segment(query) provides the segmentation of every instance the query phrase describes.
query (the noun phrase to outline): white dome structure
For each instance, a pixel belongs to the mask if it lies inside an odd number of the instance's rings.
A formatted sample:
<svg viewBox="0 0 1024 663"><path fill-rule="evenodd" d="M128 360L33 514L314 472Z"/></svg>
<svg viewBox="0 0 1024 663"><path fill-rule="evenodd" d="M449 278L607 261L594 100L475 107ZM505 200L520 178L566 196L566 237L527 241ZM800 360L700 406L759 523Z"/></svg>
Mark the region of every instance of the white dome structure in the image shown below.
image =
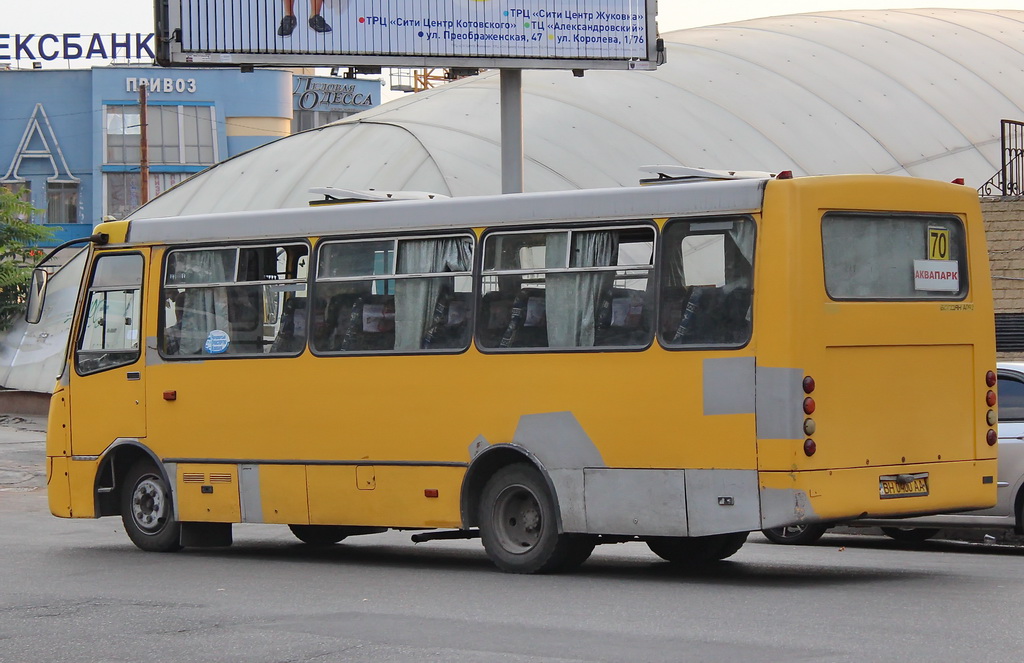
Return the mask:
<svg viewBox="0 0 1024 663"><path fill-rule="evenodd" d="M643 164L677 164L716 169L791 170L798 175L841 173L888 173L943 180L964 177L968 186L979 187L999 169L1000 119L1024 119L1024 11L922 9L877 11L838 11L776 17L677 31L664 35L669 62L653 72L588 71L582 79L561 71L528 71L523 74L526 191L637 185ZM493 71L386 104L332 125L294 135L225 161L181 184L137 211L135 218L210 212L307 206L311 187L428 191L455 196L497 193L501 188L498 71Z"/></svg>

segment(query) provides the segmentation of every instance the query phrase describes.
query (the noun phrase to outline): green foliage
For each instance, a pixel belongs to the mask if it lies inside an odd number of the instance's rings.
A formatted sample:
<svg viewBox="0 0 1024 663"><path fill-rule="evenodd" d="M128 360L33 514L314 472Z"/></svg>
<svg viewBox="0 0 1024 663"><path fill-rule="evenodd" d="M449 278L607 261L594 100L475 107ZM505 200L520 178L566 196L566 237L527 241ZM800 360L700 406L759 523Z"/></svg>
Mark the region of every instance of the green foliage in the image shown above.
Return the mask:
<svg viewBox="0 0 1024 663"><path fill-rule="evenodd" d="M31 222L31 215L38 211L18 195L0 186L0 331L9 327L17 317L23 314L32 270L45 253L33 247L52 238L53 230Z"/></svg>

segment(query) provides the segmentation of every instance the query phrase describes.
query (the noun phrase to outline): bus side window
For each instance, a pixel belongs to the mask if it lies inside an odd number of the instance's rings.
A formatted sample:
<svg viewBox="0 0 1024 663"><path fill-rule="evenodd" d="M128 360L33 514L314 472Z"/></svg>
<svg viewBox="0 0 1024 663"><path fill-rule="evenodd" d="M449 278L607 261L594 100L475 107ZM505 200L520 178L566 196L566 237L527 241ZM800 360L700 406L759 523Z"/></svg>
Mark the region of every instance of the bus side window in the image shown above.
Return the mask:
<svg viewBox="0 0 1024 663"><path fill-rule="evenodd" d="M319 321L312 337L313 349L318 352L335 353L415 352L465 349L469 344L472 283L471 277L473 242L471 236L458 236L337 241L326 242L320 246L314 297L316 304L314 318Z"/></svg>
<svg viewBox="0 0 1024 663"><path fill-rule="evenodd" d="M162 296L165 303L159 346L165 357L238 355L299 354L305 346L305 325L296 322L304 313L308 247L304 244L227 247L171 250L168 255Z"/></svg>
<svg viewBox="0 0 1024 663"><path fill-rule="evenodd" d="M481 313L477 322L477 344L484 349L543 349L565 350L600 347L637 348L650 343L652 333L651 278L655 232L651 226L632 225L549 231L520 231L491 233L485 239L481 286Z"/></svg>
<svg viewBox="0 0 1024 663"><path fill-rule="evenodd" d="M659 337L666 346L742 346L750 339L751 329L754 242L755 226L751 219L741 217L712 221L677 221L669 223L665 232L659 323Z"/></svg>

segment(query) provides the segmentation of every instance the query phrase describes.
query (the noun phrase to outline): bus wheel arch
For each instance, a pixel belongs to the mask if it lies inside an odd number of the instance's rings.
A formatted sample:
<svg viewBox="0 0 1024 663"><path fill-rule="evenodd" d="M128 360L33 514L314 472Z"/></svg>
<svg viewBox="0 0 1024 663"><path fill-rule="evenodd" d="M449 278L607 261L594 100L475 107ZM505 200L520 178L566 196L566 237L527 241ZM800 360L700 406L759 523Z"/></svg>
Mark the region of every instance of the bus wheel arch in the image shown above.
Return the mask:
<svg viewBox="0 0 1024 663"><path fill-rule="evenodd" d="M162 472L164 480L171 486L162 464L156 454L143 445L134 440L116 443L104 454L97 469L94 490L96 502L96 516L121 515L122 503L120 496L128 473L135 464L148 460Z"/></svg>
<svg viewBox="0 0 1024 663"><path fill-rule="evenodd" d="M1014 510L1013 512L1015 520L1014 532L1017 534L1024 534L1024 483L1019 488L1014 500Z"/></svg>
<svg viewBox="0 0 1024 663"><path fill-rule="evenodd" d="M528 450L518 445L510 444L496 444L485 449L472 460L463 479L460 501L461 515L463 526L467 528L479 526L479 512L482 495L487 482L498 472L508 466L519 463L526 463L533 466L542 476L548 491L554 502L558 531L562 532L562 525L557 492L543 464Z"/></svg>

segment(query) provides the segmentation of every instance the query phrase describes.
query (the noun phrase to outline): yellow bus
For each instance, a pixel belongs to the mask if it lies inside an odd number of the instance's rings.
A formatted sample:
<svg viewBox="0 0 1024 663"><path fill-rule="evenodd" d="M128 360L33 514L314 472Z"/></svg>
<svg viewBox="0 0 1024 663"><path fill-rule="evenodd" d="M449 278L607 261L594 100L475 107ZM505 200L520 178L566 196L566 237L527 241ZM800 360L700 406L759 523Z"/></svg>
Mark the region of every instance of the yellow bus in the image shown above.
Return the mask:
<svg viewBox="0 0 1024 663"><path fill-rule="evenodd" d="M402 200L103 223L93 237L71 333L67 363L53 393L46 441L49 506L56 517L120 516L133 543L147 551L230 544L235 523L286 524L303 543L322 545L390 529L415 529L414 540L480 537L489 558L502 570L523 573L563 571L584 563L596 544L641 541L667 561L696 564L730 557L755 529L873 517L900 517L990 507L996 500L994 320L984 235L976 193L964 186L890 176L779 177L664 179L665 185L445 199ZM29 315L37 319L46 286L41 276L34 288Z"/></svg>

